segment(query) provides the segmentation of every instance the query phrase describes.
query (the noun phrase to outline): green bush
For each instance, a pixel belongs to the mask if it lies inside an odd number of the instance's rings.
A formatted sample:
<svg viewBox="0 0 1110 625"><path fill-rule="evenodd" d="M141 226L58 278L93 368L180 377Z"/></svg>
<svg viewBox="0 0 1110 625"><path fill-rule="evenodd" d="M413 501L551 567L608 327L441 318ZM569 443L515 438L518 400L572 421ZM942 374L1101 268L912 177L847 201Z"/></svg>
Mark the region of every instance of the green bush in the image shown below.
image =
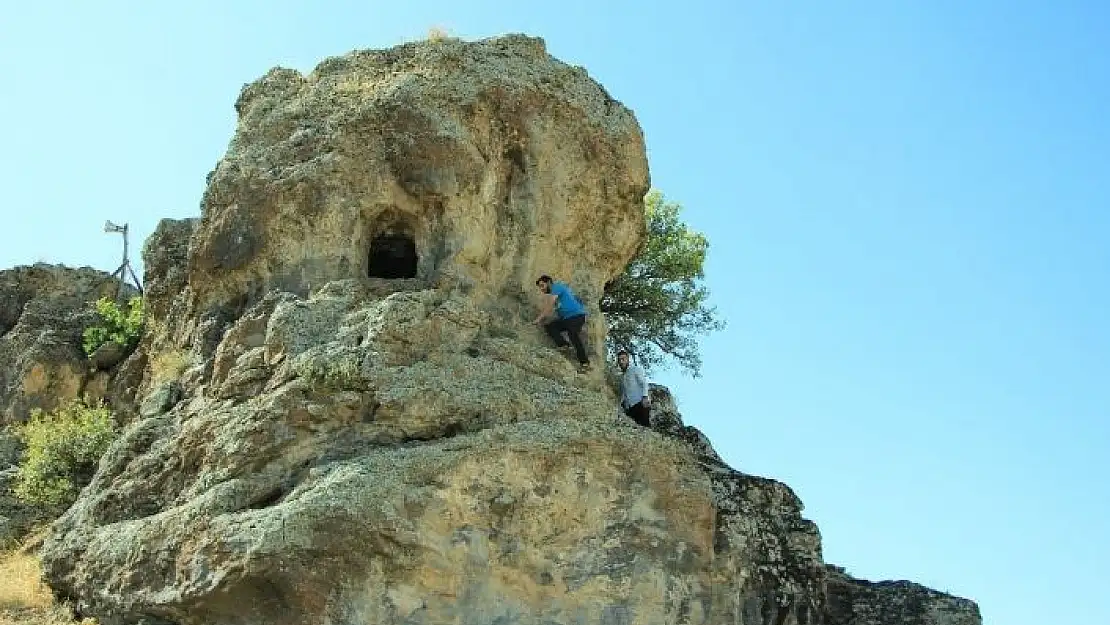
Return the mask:
<svg viewBox="0 0 1110 625"><path fill-rule="evenodd" d="M605 285L600 307L608 326L607 346L610 358L615 359L618 350L627 349L647 372L672 360L693 377L700 377L701 363L699 337L723 329L724 324L708 301L709 293L704 280L704 268L709 244L707 238L681 221L681 204L665 200L661 192L653 190L644 197L647 237L641 248L621 275Z"/></svg>
<svg viewBox="0 0 1110 625"><path fill-rule="evenodd" d="M140 337L143 320L143 301L141 297L132 297L124 309L110 299L102 298L96 302L95 309L100 321L96 324L85 329L83 336L83 345L86 355L91 355L104 344L110 341L129 349L135 345Z"/></svg>
<svg viewBox="0 0 1110 625"><path fill-rule="evenodd" d="M18 427L17 433L25 445L24 455L16 476L14 491L17 497L27 504L66 507L74 501L82 488L90 482L96 470L100 458L116 435L117 429L111 411L101 404L91 405L77 399L50 414L36 409L28 422Z"/></svg>

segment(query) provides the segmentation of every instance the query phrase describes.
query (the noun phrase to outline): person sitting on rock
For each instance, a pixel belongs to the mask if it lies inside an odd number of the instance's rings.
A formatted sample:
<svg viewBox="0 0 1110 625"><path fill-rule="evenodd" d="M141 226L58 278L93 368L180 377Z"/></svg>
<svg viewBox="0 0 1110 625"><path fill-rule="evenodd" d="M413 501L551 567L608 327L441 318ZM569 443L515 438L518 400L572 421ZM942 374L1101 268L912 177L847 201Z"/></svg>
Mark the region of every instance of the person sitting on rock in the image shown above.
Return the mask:
<svg viewBox="0 0 1110 625"><path fill-rule="evenodd" d="M537 324L543 324L547 333L560 349L572 346L579 363L579 371L583 372L589 369L590 363L580 335L586 320L586 310L567 284L560 281L554 281L549 275L543 275L535 282L543 294L540 314L533 322ZM570 343L564 338L563 333L569 335ZM554 314L554 319L545 323Z"/></svg>
<svg viewBox="0 0 1110 625"><path fill-rule="evenodd" d="M620 384L621 407L627 416L643 427L650 427L650 402L649 389L645 374L642 368L638 365L630 363L630 356L627 350L621 349L617 356L618 365L622 372Z"/></svg>

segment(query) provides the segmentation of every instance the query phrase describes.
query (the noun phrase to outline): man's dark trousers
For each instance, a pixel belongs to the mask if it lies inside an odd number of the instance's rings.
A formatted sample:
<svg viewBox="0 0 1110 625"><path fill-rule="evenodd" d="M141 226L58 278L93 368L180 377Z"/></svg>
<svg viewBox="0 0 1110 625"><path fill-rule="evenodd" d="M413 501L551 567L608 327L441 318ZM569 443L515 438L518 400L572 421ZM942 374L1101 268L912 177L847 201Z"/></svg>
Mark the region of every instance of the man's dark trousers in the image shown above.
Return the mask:
<svg viewBox="0 0 1110 625"><path fill-rule="evenodd" d="M564 319L558 319L545 325L545 329L557 346L562 347L567 345L567 340L562 336L565 331L569 336L579 363L588 363L588 358L583 344L580 335L586 319L586 315L578 315Z"/></svg>
<svg viewBox="0 0 1110 625"><path fill-rule="evenodd" d="M625 409L625 414L634 420L638 424L644 427L650 427L650 408L644 404L643 400L642 400L636 404Z"/></svg>

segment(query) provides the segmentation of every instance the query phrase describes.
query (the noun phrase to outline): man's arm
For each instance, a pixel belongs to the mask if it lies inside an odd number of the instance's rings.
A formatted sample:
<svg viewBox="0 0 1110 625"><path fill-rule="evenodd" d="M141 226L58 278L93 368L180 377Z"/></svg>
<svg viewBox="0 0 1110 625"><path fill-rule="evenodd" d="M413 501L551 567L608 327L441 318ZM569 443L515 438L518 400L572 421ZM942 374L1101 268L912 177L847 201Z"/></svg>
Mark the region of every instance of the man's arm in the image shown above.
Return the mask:
<svg viewBox="0 0 1110 625"><path fill-rule="evenodd" d="M556 300L556 296L552 294L544 294L541 298L541 310L538 317L532 321L537 324L543 323L541 322L548 317L552 314Z"/></svg>

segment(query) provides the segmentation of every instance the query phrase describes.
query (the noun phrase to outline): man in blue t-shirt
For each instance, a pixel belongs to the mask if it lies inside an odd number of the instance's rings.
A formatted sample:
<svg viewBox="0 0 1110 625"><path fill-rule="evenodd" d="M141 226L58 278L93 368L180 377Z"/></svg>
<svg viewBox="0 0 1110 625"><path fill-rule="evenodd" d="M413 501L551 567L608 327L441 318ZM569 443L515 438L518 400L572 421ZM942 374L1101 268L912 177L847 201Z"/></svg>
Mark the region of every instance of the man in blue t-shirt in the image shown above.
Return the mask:
<svg viewBox="0 0 1110 625"><path fill-rule="evenodd" d="M579 364L579 371L585 372L589 367L589 360L582 342L580 335L586 319L586 309L567 285L559 281L554 281L549 275L543 275L535 283L543 291L542 310L533 323L542 324L547 332L559 348L569 347L564 333L568 334ZM555 319L545 323L553 314Z"/></svg>

